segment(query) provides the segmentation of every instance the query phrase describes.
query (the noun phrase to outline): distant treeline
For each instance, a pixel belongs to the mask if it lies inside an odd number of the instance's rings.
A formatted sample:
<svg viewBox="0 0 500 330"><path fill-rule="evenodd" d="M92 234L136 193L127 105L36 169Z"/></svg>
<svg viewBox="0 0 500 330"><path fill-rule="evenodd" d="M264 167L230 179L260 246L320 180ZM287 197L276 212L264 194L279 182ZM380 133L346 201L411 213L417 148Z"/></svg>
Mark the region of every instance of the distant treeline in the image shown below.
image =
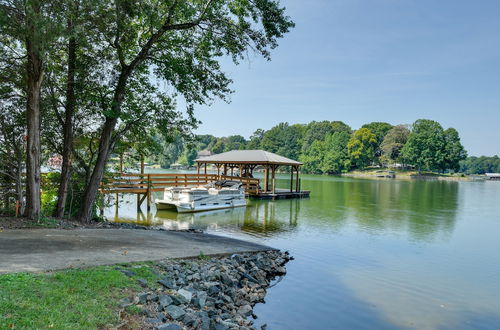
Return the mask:
<svg viewBox="0 0 500 330"><path fill-rule="evenodd" d="M500 173L500 159L498 156L488 157L484 156L478 157L472 156L460 162L460 172L468 174L475 174L496 173Z"/></svg>
<svg viewBox="0 0 500 330"><path fill-rule="evenodd" d="M257 129L248 140L239 135L220 137L209 135L197 135L193 141L187 142L180 137L163 146L163 152L158 153L154 158L149 157L149 161L159 163L164 167L177 163L189 166L193 165L198 153L203 150L218 153L234 150L261 149L276 153L289 158L300 160L304 165L302 169L305 173L328 174L337 174L376 165L415 169L420 171L461 172L469 174L492 172L500 172L500 162L498 157L469 157L461 144L459 134L455 128L444 129L437 121L421 119L410 125L394 125L384 122L374 122L366 124L356 130L341 121L314 121L307 124L297 124L281 123L268 130Z"/></svg>

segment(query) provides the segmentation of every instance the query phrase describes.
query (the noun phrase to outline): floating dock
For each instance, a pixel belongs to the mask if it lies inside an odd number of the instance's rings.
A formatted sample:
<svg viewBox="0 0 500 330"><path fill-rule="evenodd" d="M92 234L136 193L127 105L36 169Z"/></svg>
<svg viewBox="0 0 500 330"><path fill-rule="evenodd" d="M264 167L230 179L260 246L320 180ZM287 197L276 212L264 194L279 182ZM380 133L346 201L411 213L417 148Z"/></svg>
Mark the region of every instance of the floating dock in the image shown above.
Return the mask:
<svg viewBox="0 0 500 330"><path fill-rule="evenodd" d="M212 183L222 180L240 181L245 189L246 197L254 199L280 199L303 198L309 197L311 191L304 191L300 190L300 181L289 189L281 189L275 188L275 178L272 179L272 188L267 190L261 187L261 180L257 178L253 178L215 174L190 173L182 174L163 173L147 174L138 174L122 173L105 179L101 185L100 192L103 194L116 194L116 200L118 200L119 194L137 194L137 208L140 209L141 205L146 202L148 211L152 203L152 193L157 192L163 192L166 187L195 187Z"/></svg>
<svg viewBox="0 0 500 330"><path fill-rule="evenodd" d="M302 198L306 198L310 197L310 191L304 190L306 191L291 191L284 189L276 189L274 193L271 191L261 191L256 194L252 194L252 195L249 194L246 196L252 199L263 200L271 199L269 200L284 199Z"/></svg>

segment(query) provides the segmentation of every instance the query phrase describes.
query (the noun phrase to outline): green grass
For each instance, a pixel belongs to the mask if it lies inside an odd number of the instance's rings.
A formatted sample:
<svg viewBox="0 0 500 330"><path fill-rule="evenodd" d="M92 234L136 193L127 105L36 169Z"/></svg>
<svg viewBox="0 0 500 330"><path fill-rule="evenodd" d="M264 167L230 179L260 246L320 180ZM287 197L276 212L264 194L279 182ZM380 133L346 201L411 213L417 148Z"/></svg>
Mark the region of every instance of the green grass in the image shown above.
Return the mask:
<svg viewBox="0 0 500 330"><path fill-rule="evenodd" d="M209 260L210 258L210 257L205 255L201 250L198 257L199 260Z"/></svg>
<svg viewBox="0 0 500 330"><path fill-rule="evenodd" d="M59 223L56 219L42 216L38 222L33 222L33 226L37 227L52 228L57 228Z"/></svg>
<svg viewBox="0 0 500 330"><path fill-rule="evenodd" d="M0 329L36 329L46 328L61 329L82 329L111 328L119 323L118 309L120 299L127 297L131 298L143 289L137 284L136 279L143 278L152 283L155 277L149 265L129 264L128 268L134 272L136 276L129 278L112 266L104 266L85 269L76 269L44 274L14 273L0 276ZM126 309L129 314L136 314L140 311L135 305Z"/></svg>

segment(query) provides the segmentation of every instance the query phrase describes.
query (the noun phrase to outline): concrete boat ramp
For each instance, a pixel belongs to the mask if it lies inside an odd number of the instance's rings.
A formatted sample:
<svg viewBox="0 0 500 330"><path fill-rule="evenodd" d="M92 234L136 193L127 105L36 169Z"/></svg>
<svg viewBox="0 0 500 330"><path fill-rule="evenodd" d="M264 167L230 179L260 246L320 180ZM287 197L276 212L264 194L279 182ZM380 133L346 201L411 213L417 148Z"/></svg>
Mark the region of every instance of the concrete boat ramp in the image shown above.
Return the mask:
<svg viewBox="0 0 500 330"><path fill-rule="evenodd" d="M159 260L169 258L184 258L195 257L201 255L219 255L269 250L273 249L265 246L230 238L200 233L150 230L132 229L75 229L71 230L53 229L13 229L0 232L0 273L21 272L37 272L61 269L153 260Z"/></svg>

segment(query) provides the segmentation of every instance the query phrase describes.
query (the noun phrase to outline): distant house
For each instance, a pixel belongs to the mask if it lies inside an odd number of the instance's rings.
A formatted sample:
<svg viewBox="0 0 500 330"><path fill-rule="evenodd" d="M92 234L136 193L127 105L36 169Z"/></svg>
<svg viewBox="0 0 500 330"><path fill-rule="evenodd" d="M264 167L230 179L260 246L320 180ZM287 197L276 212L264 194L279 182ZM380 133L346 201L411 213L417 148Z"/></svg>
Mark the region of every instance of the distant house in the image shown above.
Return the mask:
<svg viewBox="0 0 500 330"><path fill-rule="evenodd" d="M206 150L202 150L197 153L197 159L200 159L211 156L214 154L210 151L205 149Z"/></svg>
<svg viewBox="0 0 500 330"><path fill-rule="evenodd" d="M56 154L49 158L47 162L48 167L55 169L61 169L62 167L63 159L61 155Z"/></svg>

